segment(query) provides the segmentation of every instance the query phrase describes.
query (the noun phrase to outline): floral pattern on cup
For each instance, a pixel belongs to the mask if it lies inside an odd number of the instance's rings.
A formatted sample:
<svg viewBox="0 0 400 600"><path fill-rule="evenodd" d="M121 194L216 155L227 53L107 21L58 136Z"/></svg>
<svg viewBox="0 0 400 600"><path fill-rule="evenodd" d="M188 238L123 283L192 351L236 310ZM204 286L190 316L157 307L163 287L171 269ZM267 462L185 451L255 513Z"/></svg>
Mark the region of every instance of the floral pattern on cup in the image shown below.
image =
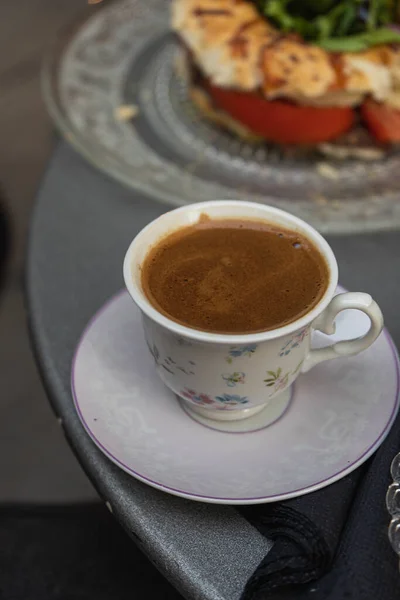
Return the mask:
<svg viewBox="0 0 400 600"><path fill-rule="evenodd" d="M266 372L268 376L264 381L267 387L274 387L274 393L284 389L288 383L290 372L283 374L281 366L275 371L270 370Z"/></svg>
<svg viewBox="0 0 400 600"><path fill-rule="evenodd" d="M264 381L267 387L274 387L274 394L279 391L284 389L288 385L290 375L295 376L300 370L303 364L304 360L301 360L298 364L296 368L291 372L290 371L283 374L282 368L278 367L275 371L270 370L266 372L268 376Z"/></svg>
<svg viewBox="0 0 400 600"><path fill-rule="evenodd" d="M226 363L231 364L234 358L245 356L250 357L253 355L257 348L257 344L250 344L243 346L232 346L229 350L229 354L226 358Z"/></svg>
<svg viewBox="0 0 400 600"><path fill-rule="evenodd" d="M306 327L292 337L281 349L279 353L279 357L287 356L295 348L299 347L300 343L304 340L308 333L309 328Z"/></svg>
<svg viewBox="0 0 400 600"><path fill-rule="evenodd" d="M304 362L304 359L300 361L295 369L292 373L292 375L296 375L300 370Z"/></svg>
<svg viewBox="0 0 400 600"><path fill-rule="evenodd" d="M224 394L211 398L208 394L199 393L194 390L187 388L181 391L181 395L198 405L213 407L221 410L240 407L249 402L248 397L232 394Z"/></svg>
<svg viewBox="0 0 400 600"><path fill-rule="evenodd" d="M226 382L229 387L234 387L238 384L244 384L245 382L245 373L243 372L239 372L235 371L234 373L228 374L223 374L222 377Z"/></svg>
<svg viewBox="0 0 400 600"><path fill-rule="evenodd" d="M219 396L216 397L216 400L224 405L224 406L237 407L248 403L249 401L247 397L233 394L228 394L224 393L223 395Z"/></svg>
<svg viewBox="0 0 400 600"><path fill-rule="evenodd" d="M214 404L214 400L206 394L200 393L188 388L184 388L186 389L181 391L181 395L186 398L199 405L205 406Z"/></svg>
<svg viewBox="0 0 400 600"><path fill-rule="evenodd" d="M195 375L194 367L196 367L196 363L191 360L187 361L187 365L183 366L178 364L171 356L165 357L161 359L159 350L155 344L151 344L146 340L150 352L154 359L156 365L162 368L166 371L172 375L176 375L176 370L180 371L187 375Z"/></svg>

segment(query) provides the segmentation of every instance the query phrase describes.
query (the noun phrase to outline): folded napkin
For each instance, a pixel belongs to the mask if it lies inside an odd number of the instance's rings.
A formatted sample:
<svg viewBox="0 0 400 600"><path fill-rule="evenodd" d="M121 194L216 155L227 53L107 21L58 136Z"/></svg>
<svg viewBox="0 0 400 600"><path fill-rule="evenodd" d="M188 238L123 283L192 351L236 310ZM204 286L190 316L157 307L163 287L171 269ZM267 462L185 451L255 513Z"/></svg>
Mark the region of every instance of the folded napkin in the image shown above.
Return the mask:
<svg viewBox="0 0 400 600"><path fill-rule="evenodd" d="M388 527L390 519L385 504L386 491L390 483L390 465L393 458L400 450L400 414L385 441L372 459L345 478L319 491L285 502L241 509L242 514L263 534L274 541L274 545L249 580L242 595L242 600L258 600L291 598L297 600L309 599L316 600L398 600L400 596L400 577L398 560L388 541Z"/></svg>

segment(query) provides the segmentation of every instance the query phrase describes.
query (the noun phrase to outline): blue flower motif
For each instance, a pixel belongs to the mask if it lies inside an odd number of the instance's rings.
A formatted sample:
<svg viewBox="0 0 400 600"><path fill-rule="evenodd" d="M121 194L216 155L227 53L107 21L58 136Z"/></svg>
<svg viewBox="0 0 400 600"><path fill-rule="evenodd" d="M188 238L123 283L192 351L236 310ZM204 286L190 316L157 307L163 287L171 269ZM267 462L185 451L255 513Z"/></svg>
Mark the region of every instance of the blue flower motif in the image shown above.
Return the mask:
<svg viewBox="0 0 400 600"><path fill-rule="evenodd" d="M280 357L286 356L295 348L299 346L299 344L298 343L293 341L294 340L290 340L281 350L279 354Z"/></svg>
<svg viewBox="0 0 400 600"><path fill-rule="evenodd" d="M246 355L251 356L255 351L258 345L254 344L248 344L250 345L242 346L237 346L231 347L229 352L230 356L234 357L238 357L244 355Z"/></svg>
<svg viewBox="0 0 400 600"><path fill-rule="evenodd" d="M249 402L248 398L245 396L243 397L239 395L232 394L228 394L224 394L215 398L215 399L225 405L236 406L234 405L246 404Z"/></svg>
<svg viewBox="0 0 400 600"><path fill-rule="evenodd" d="M307 335L308 333L308 326L299 332L284 345L281 349L279 353L279 357L287 356L293 349L297 348Z"/></svg>

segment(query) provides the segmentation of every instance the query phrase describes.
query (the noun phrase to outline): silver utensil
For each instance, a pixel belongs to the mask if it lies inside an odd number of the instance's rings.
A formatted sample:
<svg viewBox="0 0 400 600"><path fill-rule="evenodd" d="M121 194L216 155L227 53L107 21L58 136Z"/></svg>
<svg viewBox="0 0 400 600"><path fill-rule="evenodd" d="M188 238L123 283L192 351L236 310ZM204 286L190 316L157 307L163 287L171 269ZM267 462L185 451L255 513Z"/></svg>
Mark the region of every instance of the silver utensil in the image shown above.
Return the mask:
<svg viewBox="0 0 400 600"><path fill-rule="evenodd" d="M386 497L386 502L387 508L392 518L389 527L389 531L388 533L390 542L394 550L400 558L400 453L394 457L391 466L391 474L394 482L389 486ZM399 564L399 570L400 568L400 562Z"/></svg>

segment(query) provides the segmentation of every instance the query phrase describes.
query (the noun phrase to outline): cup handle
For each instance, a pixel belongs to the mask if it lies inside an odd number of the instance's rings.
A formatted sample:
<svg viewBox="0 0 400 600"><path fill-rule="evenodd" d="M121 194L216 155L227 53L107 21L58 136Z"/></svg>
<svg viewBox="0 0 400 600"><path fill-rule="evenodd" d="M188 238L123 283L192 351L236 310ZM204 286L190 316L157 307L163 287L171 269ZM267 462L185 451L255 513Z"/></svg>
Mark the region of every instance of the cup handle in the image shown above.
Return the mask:
<svg viewBox="0 0 400 600"><path fill-rule="evenodd" d="M335 333L335 317L342 311L348 309L356 309L362 311L370 318L371 324L370 328L364 336L350 340L337 342L330 346L318 349L311 349L306 357L301 370L303 373L307 372L317 364L324 361L340 357L356 355L370 346L376 339L382 331L384 322L382 313L377 303L373 300L369 294L358 292L341 293L334 297L328 306L314 322L312 325L313 329L318 330L326 334L331 335Z"/></svg>

